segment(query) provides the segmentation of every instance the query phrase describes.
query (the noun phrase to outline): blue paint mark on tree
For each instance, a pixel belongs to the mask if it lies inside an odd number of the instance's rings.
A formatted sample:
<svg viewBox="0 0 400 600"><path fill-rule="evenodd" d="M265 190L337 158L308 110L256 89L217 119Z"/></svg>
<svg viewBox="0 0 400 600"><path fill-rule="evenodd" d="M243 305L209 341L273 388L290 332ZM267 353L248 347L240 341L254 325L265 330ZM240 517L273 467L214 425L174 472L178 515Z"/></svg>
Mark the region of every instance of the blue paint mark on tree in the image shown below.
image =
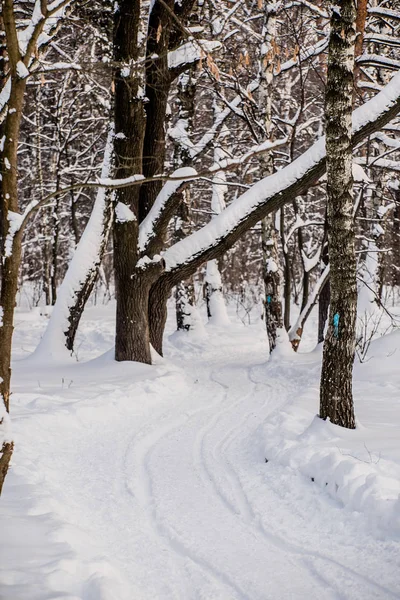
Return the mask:
<svg viewBox="0 0 400 600"><path fill-rule="evenodd" d="M334 334L337 339L339 336L339 321L340 317L338 313L335 313L334 317L333 318Z"/></svg>
<svg viewBox="0 0 400 600"><path fill-rule="evenodd" d="M267 303L270 304L272 300L272 299L270 295L268 295L267 298Z"/></svg>

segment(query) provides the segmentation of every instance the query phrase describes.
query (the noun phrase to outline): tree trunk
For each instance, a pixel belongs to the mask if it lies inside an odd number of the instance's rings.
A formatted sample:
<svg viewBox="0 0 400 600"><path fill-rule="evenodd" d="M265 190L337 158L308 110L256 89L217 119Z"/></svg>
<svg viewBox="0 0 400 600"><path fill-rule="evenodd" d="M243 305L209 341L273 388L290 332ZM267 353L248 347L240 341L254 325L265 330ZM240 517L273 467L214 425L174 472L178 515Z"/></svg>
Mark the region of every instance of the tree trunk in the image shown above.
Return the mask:
<svg viewBox="0 0 400 600"><path fill-rule="evenodd" d="M355 351L355 333L357 301L355 242L353 214L352 137L352 108L356 13L354 0L341 0L333 7L328 60L328 76L326 92L326 109L327 189L327 209L331 296L328 330L324 345L320 393L320 416L324 419L329 419L335 424L349 428L355 428L352 388L352 375Z"/></svg>
<svg viewBox="0 0 400 600"><path fill-rule="evenodd" d="M162 356L163 354L163 337L167 316L167 303L173 284L169 283L168 279L159 279L152 284L149 296L149 305L148 312L150 328L150 342L153 348Z"/></svg>
<svg viewBox="0 0 400 600"><path fill-rule="evenodd" d="M6 476L8 471L9 465L12 455L14 446L13 442L4 442L0 454L0 495L1 497L2 490ZM0 427L4 424L2 419L0 422Z"/></svg>
<svg viewBox="0 0 400 600"><path fill-rule="evenodd" d="M21 53L14 11L14 4L12 0L2 0L2 26L5 32L7 47L7 75L10 81L9 109L4 118L1 129L3 142L0 154L0 171L2 176L0 191L0 248L1 280L0 303L0 413L0 436L3 440L0 458L0 491L1 491L8 468L13 449L13 443L4 436L5 422L8 418L4 411L9 412L11 365L11 352L14 314L21 257L22 226L23 218L19 212L18 197L18 162L17 157L22 115L27 79L27 71L32 55L36 53L38 40L46 20L45 10L38 14L24 56ZM5 82L5 73L2 65L1 81Z"/></svg>
<svg viewBox="0 0 400 600"><path fill-rule="evenodd" d="M194 324L192 318L193 312L197 310L195 306L195 296L193 279L192 277L185 281L181 281L176 287L175 298L176 318L178 331L190 331ZM174 237L176 242L181 240L191 233L190 204L189 190L187 189L177 193L181 195L177 216Z"/></svg>
<svg viewBox="0 0 400 600"><path fill-rule="evenodd" d="M183 73L179 78L177 83L178 115L178 124L189 136L192 132L195 109L195 98L197 81L195 75L195 69L191 68L187 73ZM194 323L192 318L197 309L195 302L194 282L192 277L185 281L181 281L176 287L175 296L177 331L190 331L193 327ZM175 223L174 240L178 242L188 236L192 231L190 186L177 192L179 196L179 206ZM182 141L182 136L178 136L174 141L174 169L191 165L191 159L188 150ZM194 318L195 322L199 319Z"/></svg>
<svg viewBox="0 0 400 600"><path fill-rule="evenodd" d="M318 307L318 343L322 343L324 341L326 324L328 317L330 301L330 282L328 278L320 293Z"/></svg>
<svg viewBox="0 0 400 600"><path fill-rule="evenodd" d="M18 212L17 161L18 145L26 85L26 78L21 78L17 72L17 65L21 58L19 50L17 34L14 17L13 3L9 0L2 5L3 13L4 27L6 35L11 83L10 99L14 110L7 113L2 128L4 142L0 155L0 171L2 175L0 191L0 246L1 280L0 303L0 384L0 436L3 440L0 457L0 494L2 489L13 450L13 442L7 439L6 426L9 411L11 368L11 356L14 314L18 284L19 269L21 257L21 233L19 229L21 217Z"/></svg>
<svg viewBox="0 0 400 600"><path fill-rule="evenodd" d="M122 178L142 172L143 144L146 120L144 108L144 94L143 38L146 30L146 17L140 13L142 3L134 0L123 0L118 6L114 16L114 63L119 66L114 73L115 91L114 111L115 115L115 137L114 146L116 167L115 178ZM114 266L117 306L115 349L115 357L117 361L131 360L150 364L151 360L147 314L147 295L150 288L143 273L137 272L136 267L139 258L138 241L139 199L140 190L139 185L116 190L116 202L131 212L127 219L119 219L117 213L114 224Z"/></svg>
<svg viewBox="0 0 400 600"><path fill-rule="evenodd" d="M282 308L280 283L279 258L275 225L275 214L270 214L262 220L262 238L263 260L264 265L263 274L265 293L265 300L264 304L265 310L266 326L269 344L269 350L271 354L276 347L278 333L283 327Z"/></svg>
<svg viewBox="0 0 400 600"><path fill-rule="evenodd" d="M275 225L275 213L264 218L261 223L262 235L263 275L265 294L264 308L267 333L269 344L269 352L272 353L276 346L278 333L283 327L281 295L281 274L279 266L279 259L277 233ZM259 97L260 111L260 119L265 131L265 140L272 139L271 131L272 125L272 97L275 65L276 59L276 13L271 6L273 2L264 2L263 38L260 55L260 93ZM261 177L265 177L274 173L273 156L269 153L260 156L260 162Z"/></svg>
<svg viewBox="0 0 400 600"><path fill-rule="evenodd" d="M221 275L217 260L212 260L207 262L205 279L206 283L206 299L208 320L216 325L225 325L229 324L229 319L223 294L223 289ZM226 209L225 196L227 192L226 177L225 171L217 171L213 178L211 208L213 218L222 213ZM214 149L214 166L217 166L227 156L221 146L223 137L227 132L225 127L216 141ZM215 116L219 115L220 109L215 102L214 109Z"/></svg>
<svg viewBox="0 0 400 600"><path fill-rule="evenodd" d="M291 310L291 265L289 252L285 245L285 211L282 207L280 217L280 230L283 249L284 262L283 275L284 284L283 287L283 297L284 305L283 314L284 328L288 331L290 330Z"/></svg>
<svg viewBox="0 0 400 600"><path fill-rule="evenodd" d="M147 36L146 65L146 80L145 95L148 100L145 106L147 123L144 137L143 152L143 173L147 178L164 171L165 155L165 137L166 129L165 125L168 97L172 80L168 65L168 52L172 23L172 16L174 5L174 0L166 0L162 3L157 0L152 3ZM140 193L140 222L146 217L162 187L162 181L153 181L142 186Z"/></svg>

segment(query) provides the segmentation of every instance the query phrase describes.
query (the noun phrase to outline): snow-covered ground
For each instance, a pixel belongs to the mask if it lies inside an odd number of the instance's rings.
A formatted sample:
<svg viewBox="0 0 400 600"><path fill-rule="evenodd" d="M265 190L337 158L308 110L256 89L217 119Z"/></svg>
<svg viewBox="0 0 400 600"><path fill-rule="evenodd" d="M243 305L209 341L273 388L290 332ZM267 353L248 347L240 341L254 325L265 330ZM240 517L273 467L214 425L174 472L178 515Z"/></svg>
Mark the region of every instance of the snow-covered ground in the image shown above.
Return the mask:
<svg viewBox="0 0 400 600"><path fill-rule="evenodd" d="M205 336L174 335L171 319L165 357L152 366L113 362L110 350L113 343L113 304L87 309L79 336L76 359L60 364L40 364L28 358L44 330L47 319L38 310L18 312L14 344L12 414L16 448L0 505L0 600L266 600L400 599L400 369L400 333L394 333L371 344L367 361L355 367L356 431L345 431L317 419L320 350L267 360L265 326L257 319L248 327L236 321L228 328L207 327Z"/></svg>

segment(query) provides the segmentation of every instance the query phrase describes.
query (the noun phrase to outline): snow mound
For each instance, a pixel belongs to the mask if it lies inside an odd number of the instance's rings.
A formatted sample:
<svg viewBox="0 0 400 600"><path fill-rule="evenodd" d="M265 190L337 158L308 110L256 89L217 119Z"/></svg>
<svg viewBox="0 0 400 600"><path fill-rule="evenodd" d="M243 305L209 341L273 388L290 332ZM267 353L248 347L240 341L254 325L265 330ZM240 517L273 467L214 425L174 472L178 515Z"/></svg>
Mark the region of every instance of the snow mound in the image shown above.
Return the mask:
<svg viewBox="0 0 400 600"><path fill-rule="evenodd" d="M368 430L361 426L354 430L347 430L322 420L317 416L312 417L310 412L300 409L297 405L288 407L285 411L275 414L264 424L264 432L266 441L265 454L267 462L273 461L291 469L296 470L324 489L329 495L343 504L347 509L368 514L376 524L393 533L400 534L400 470L397 465L376 455L368 450Z"/></svg>

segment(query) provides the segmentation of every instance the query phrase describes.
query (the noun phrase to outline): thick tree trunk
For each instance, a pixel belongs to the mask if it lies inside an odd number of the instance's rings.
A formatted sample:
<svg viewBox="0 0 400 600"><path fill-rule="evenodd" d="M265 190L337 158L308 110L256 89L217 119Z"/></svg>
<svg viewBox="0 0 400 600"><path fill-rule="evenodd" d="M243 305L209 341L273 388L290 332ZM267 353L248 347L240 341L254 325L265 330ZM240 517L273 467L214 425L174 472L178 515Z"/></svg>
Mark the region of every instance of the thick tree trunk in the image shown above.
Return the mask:
<svg viewBox="0 0 400 600"><path fill-rule="evenodd" d="M139 37L145 35L146 18L141 13L141 3L134 0L124 0L118 4L114 17L114 63L119 66L114 73L115 89L115 140L114 145L116 168L115 178L122 178L142 173L142 155L146 120L144 108L144 88L143 41ZM138 241L139 199L140 190L138 186L116 190L116 203L122 205L124 212L129 211L126 219L119 219L117 212L114 224L114 267L117 305L115 351L115 357L117 361L132 360L150 364L151 360L149 340L147 295L150 287L147 283L145 274L137 272L136 267L139 258Z"/></svg>
<svg viewBox="0 0 400 600"><path fill-rule="evenodd" d="M132 274L128 269L125 273L124 284L125 287L123 295L118 291L119 296L117 304L116 328L116 338L119 342L116 346L116 360L120 361L127 360L133 360L151 365L150 335L148 321L148 311L149 293L151 285L147 272L142 273L136 268ZM118 272L121 274L121 265Z"/></svg>
<svg viewBox="0 0 400 600"><path fill-rule="evenodd" d="M326 117L327 123L326 138L327 160L327 208L331 295L328 332L324 344L320 394L320 416L324 419L329 419L335 424L349 428L355 428L352 388L352 375L355 351L355 334L357 299L355 247L353 212L352 138L352 109L356 11L354 0L341 0L332 8L331 28L328 63L328 77L326 95Z"/></svg>

